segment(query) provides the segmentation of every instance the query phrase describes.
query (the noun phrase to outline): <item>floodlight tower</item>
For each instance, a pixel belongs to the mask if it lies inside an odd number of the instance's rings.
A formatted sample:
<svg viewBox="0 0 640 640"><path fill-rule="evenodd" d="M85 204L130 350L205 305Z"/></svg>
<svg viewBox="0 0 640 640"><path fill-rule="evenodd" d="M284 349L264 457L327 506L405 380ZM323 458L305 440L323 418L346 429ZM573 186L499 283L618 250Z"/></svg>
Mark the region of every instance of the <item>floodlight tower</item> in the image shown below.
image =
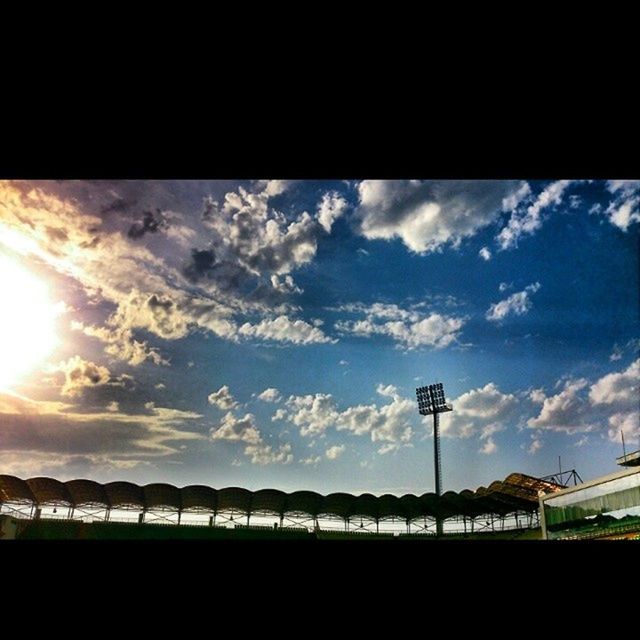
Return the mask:
<svg viewBox="0 0 640 640"><path fill-rule="evenodd" d="M419 414L424 415L433 415L434 433L434 463L436 494L442 496L441 475L441 462L439 428L439 414L445 412L454 410L452 405L446 402L442 383L437 383L416 389ZM443 524L441 519L437 516L436 521L436 529L437 535L442 535L443 531Z"/></svg>

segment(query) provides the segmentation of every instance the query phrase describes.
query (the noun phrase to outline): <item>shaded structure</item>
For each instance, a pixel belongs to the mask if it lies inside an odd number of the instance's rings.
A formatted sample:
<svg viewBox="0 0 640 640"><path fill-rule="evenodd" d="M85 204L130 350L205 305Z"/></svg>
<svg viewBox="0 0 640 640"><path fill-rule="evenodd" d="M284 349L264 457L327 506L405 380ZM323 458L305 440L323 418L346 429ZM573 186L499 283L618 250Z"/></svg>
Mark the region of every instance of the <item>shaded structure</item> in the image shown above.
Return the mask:
<svg viewBox="0 0 640 640"><path fill-rule="evenodd" d="M556 492L564 488L557 483L513 472L502 481L496 481L475 491L447 492L440 496L431 492L420 495L385 495L334 493L325 496L311 491L284 492L274 489L252 491L237 487L217 489L201 485L192 485L181 488L168 484L156 483L141 486L127 482L111 482L104 485L87 479L79 479L63 482L51 478L41 477L24 480L10 475L0 475L0 512L23 518L50 518L110 520L115 512L135 512L138 522L179 525L185 513L207 518L209 526L251 526L251 516L278 518L280 528L332 529L332 522L347 530L378 532L383 523L403 524L407 533L436 534L436 522L448 522L452 529L468 532L504 527L507 518L523 527L538 526L539 495Z"/></svg>

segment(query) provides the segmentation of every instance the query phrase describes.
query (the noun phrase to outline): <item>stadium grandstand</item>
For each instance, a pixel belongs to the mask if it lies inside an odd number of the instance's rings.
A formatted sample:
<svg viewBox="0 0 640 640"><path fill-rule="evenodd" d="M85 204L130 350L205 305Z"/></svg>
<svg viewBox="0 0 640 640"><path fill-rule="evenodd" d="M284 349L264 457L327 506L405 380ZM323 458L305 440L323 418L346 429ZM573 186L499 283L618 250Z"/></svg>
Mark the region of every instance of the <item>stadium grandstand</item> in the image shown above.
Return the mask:
<svg viewBox="0 0 640 640"><path fill-rule="evenodd" d="M372 537L397 537L436 538L436 521L444 522L443 537L495 536L515 537L539 530L539 496L563 490L563 485L551 480L513 473L504 479L473 491L447 492L440 496L435 493L375 496L370 494L333 493L325 496L311 491L284 492L273 489L253 491L236 487L217 489L201 485L180 487L159 483L141 486L127 482L98 483L87 479L77 479L64 482L46 477L23 479L9 475L0 475L0 515L12 520L17 538L67 537L160 538L342 537L363 534Z"/></svg>

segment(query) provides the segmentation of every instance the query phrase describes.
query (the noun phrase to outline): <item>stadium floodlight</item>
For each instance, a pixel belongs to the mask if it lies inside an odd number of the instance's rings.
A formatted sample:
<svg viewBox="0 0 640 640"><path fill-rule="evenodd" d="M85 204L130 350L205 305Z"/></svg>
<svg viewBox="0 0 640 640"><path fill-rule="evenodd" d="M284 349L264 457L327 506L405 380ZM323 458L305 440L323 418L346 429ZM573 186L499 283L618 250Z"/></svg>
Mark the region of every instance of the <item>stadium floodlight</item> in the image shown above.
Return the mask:
<svg viewBox="0 0 640 640"><path fill-rule="evenodd" d="M418 406L418 410L421 415L433 415L434 429L434 465L436 492L438 496L442 496L441 477L441 463L439 429L439 414L445 412L453 410L452 404L446 402L444 391L442 383L434 384L417 388L416 391ZM436 521L436 527L437 535L441 535L443 531L443 524L441 519L437 516Z"/></svg>

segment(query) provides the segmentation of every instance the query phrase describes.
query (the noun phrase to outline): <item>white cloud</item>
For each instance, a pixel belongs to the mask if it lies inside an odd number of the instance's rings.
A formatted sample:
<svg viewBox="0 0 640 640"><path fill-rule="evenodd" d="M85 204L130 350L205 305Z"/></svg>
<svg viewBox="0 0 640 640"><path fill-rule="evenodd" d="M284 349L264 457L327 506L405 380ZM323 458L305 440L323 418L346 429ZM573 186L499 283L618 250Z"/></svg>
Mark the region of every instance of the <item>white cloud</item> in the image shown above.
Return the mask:
<svg viewBox="0 0 640 640"><path fill-rule="evenodd" d="M253 414L246 414L241 418L235 416L232 412L228 412L217 427L210 430L211 439L216 440L241 441L246 444L244 454L251 459L252 464L264 465L277 463L288 464L294 460L290 444L286 443L274 450L272 446L265 443L255 421Z"/></svg>
<svg viewBox="0 0 640 640"><path fill-rule="evenodd" d="M336 459L343 454L346 449L346 445L336 445L327 449L325 453L326 457L331 460L335 460Z"/></svg>
<svg viewBox="0 0 640 640"><path fill-rule="evenodd" d="M255 420L253 414L246 414L243 418L239 418L229 411L222 419L217 428L210 430L211 438L215 440L218 439L245 442L251 444L259 444L262 440L260 433L255 424Z"/></svg>
<svg viewBox="0 0 640 640"><path fill-rule="evenodd" d="M478 256L479 255L483 260L487 261L491 260L492 256L491 252L488 248L488 247L485 246L480 249Z"/></svg>
<svg viewBox="0 0 640 640"><path fill-rule="evenodd" d="M333 343L337 341L324 334L322 330L302 320L293 320L284 314L275 318L263 319L257 324L246 323L239 327L238 332L241 337L251 337L266 340L274 340L298 344Z"/></svg>
<svg viewBox="0 0 640 640"><path fill-rule="evenodd" d="M543 444L541 440L537 438L534 438L531 443L527 450L530 455L534 455L542 448Z"/></svg>
<svg viewBox="0 0 640 640"><path fill-rule="evenodd" d="M623 352L621 348L619 347L617 343L616 343L612 352L609 357L610 362L621 360L623 356Z"/></svg>
<svg viewBox="0 0 640 640"><path fill-rule="evenodd" d="M502 393L495 383L491 382L484 386L465 392L452 401L454 411L445 413L440 416L441 434L448 437L466 438L478 433L480 434L480 439L485 440L495 433L503 430L516 418L516 414L519 409L519 403L516 395ZM426 424L430 424L431 416L424 419Z"/></svg>
<svg viewBox="0 0 640 640"><path fill-rule="evenodd" d="M245 278L250 274L257 276L265 274L288 274L294 269L311 261L316 254L319 225L306 211L299 214L295 220L289 220L284 215L269 208L268 202L274 191L267 186L264 191L248 191L241 187L235 192L227 192L222 205L211 199L206 201L203 219L210 233L210 247L206 256L207 260L194 261L191 276L197 279L204 276L218 281L219 276L225 279L229 276Z"/></svg>
<svg viewBox="0 0 640 640"><path fill-rule="evenodd" d="M485 316L488 321L499 322L509 315L525 315L532 307L532 303L530 298L530 294L536 293L541 287L540 283L536 282L526 287L523 291L517 292L511 295L506 299L491 305Z"/></svg>
<svg viewBox="0 0 640 640"><path fill-rule="evenodd" d="M80 331L88 336L96 338L106 344L104 352L115 359L124 361L133 366L137 366L149 360L158 365L169 365L169 362L158 353L157 349L149 347L146 341L141 341L134 339L132 330L118 325L116 319L111 319L110 323L114 325L113 327L102 327L84 324L78 321L72 321L71 328Z"/></svg>
<svg viewBox="0 0 640 640"><path fill-rule="evenodd" d="M271 284L274 290L275 290L282 294L303 293L302 289L296 285L291 275L279 276L277 274L273 274L270 279Z"/></svg>
<svg viewBox="0 0 640 640"><path fill-rule="evenodd" d="M589 393L589 399L592 405L614 405L619 408L625 408L633 405L637 406L640 399L640 392L639 388L640 380L640 359L636 359L625 371L608 374L601 378L591 386Z"/></svg>
<svg viewBox="0 0 640 640"><path fill-rule="evenodd" d="M90 361L87 361L76 355L66 361L58 363L56 366L50 368L51 373L57 371L64 373L64 382L61 389L61 395L71 397L80 395L87 387L95 387L107 384L111 378L111 374L107 368Z"/></svg>
<svg viewBox="0 0 640 640"><path fill-rule="evenodd" d="M261 400L265 402L272 403L279 403L282 397L278 389L274 388L267 388L261 393L257 397Z"/></svg>
<svg viewBox="0 0 640 640"><path fill-rule="evenodd" d="M300 459L300 463L304 465L310 465L315 466L321 462L322 458L322 457L318 455L319 456L310 456L306 458Z"/></svg>
<svg viewBox="0 0 640 640"><path fill-rule="evenodd" d="M236 408L238 405L231 393L228 386L224 385L218 390L211 393L208 397L208 403L215 406L220 409L226 411Z"/></svg>
<svg viewBox="0 0 640 640"><path fill-rule="evenodd" d="M349 362L343 359L344 360L340 360L339 363L340 366L346 366L350 363Z"/></svg>
<svg viewBox="0 0 640 640"><path fill-rule="evenodd" d="M330 233L333 224L338 218L342 216L347 207L347 203L344 198L334 191L325 193L318 207L317 218L320 224L327 233Z"/></svg>
<svg viewBox="0 0 640 640"><path fill-rule="evenodd" d="M640 442L640 411L636 409L628 412L617 413L609 417L609 425L608 436L611 442L621 443L621 432L624 432L625 443Z"/></svg>
<svg viewBox="0 0 640 640"><path fill-rule="evenodd" d="M457 247L463 239L469 237L495 220L499 214L503 198L508 198L516 185L508 181L428 181L406 180L364 180L358 184L359 206L356 212L360 227L360 234L369 239L387 239L400 238L410 251L422 254L438 250L447 244Z"/></svg>
<svg viewBox="0 0 640 640"><path fill-rule="evenodd" d="M480 447L479 452L486 455L490 455L496 452L498 448L493 439L490 437L485 440L485 441L481 448Z"/></svg>
<svg viewBox="0 0 640 640"><path fill-rule="evenodd" d="M525 181L523 181L518 188L502 200L502 210L505 212L514 212L524 201L528 199L531 194L531 189L529 184Z"/></svg>
<svg viewBox="0 0 640 640"><path fill-rule="evenodd" d="M608 217L611 224L626 232L631 224L635 222L640 222L640 181L636 180L611 180L607 182L607 188L610 193L614 194L614 198L607 207L605 213Z"/></svg>
<svg viewBox="0 0 640 640"><path fill-rule="evenodd" d="M543 404L546 398L546 395L541 387L537 389L534 389L529 392L528 396L531 401L537 404Z"/></svg>
<svg viewBox="0 0 640 640"><path fill-rule="evenodd" d="M391 385L378 385L377 392L383 397L392 399L390 403L380 406L375 404L351 406L342 411L339 410L332 395L319 393L302 396L290 396L285 403L286 409L279 409L271 420L286 420L298 427L302 436L311 437L321 435L329 428L349 431L358 436L368 435L373 442L394 443L409 443L413 434L411 424L415 417L415 401L404 398L397 394L397 389Z"/></svg>
<svg viewBox="0 0 640 640"><path fill-rule="evenodd" d="M281 464L285 465L293 462L294 457L291 452L292 448L290 444L286 443L274 450L271 446L263 443L255 445L248 445L245 449L245 455L250 457L252 464L264 465L273 464Z"/></svg>
<svg viewBox="0 0 640 640"><path fill-rule="evenodd" d="M548 185L537 197L534 202L525 208L524 204L529 200L529 192L521 186L523 197L505 200L505 211L510 211L511 215L506 226L502 228L496 239L499 245L500 249L504 250L515 247L522 236L534 234L543 224L542 214L544 210L551 206L557 206L561 204L564 193L574 182L570 180L559 180Z"/></svg>
<svg viewBox="0 0 640 640"><path fill-rule="evenodd" d="M154 387L155 389L160 390L166 389L166 385L163 383L157 383Z"/></svg>
<svg viewBox="0 0 640 640"><path fill-rule="evenodd" d="M575 380L570 379L565 381L562 391L552 396L545 396L538 416L530 418L526 423L531 427L559 431L572 432L589 431L595 427L594 418L589 409L588 403L580 392L588 386L588 381L584 378ZM540 400L540 394L536 393L536 399Z"/></svg>
<svg viewBox="0 0 640 640"><path fill-rule="evenodd" d="M301 396L290 396L285 403L287 408L278 410L274 415L274 419L286 419L300 429L301 436L313 436L322 434L329 427L335 424L338 414L333 398L330 394L317 393Z"/></svg>
<svg viewBox="0 0 640 640"><path fill-rule="evenodd" d="M629 352L636 354L640 351L640 339L635 338L630 340L625 344L621 346L617 343L614 344L613 350L609 358L610 362L621 360L626 353Z"/></svg>
<svg viewBox="0 0 640 640"><path fill-rule="evenodd" d="M424 346L428 346L437 349L446 347L455 342L465 322L465 318L445 315L433 312L428 314L417 308L404 309L394 304L387 304L377 303L370 306L356 304L344 305L336 310L362 314L363 318L358 320L340 320L335 323L335 329L343 334L351 334L361 337L369 337L373 335L382 335L392 338L402 348L410 350Z"/></svg>
<svg viewBox="0 0 640 640"><path fill-rule="evenodd" d="M259 186L262 186L266 195L271 197L279 195L283 193L292 185L293 181L289 180L262 180L258 182Z"/></svg>

